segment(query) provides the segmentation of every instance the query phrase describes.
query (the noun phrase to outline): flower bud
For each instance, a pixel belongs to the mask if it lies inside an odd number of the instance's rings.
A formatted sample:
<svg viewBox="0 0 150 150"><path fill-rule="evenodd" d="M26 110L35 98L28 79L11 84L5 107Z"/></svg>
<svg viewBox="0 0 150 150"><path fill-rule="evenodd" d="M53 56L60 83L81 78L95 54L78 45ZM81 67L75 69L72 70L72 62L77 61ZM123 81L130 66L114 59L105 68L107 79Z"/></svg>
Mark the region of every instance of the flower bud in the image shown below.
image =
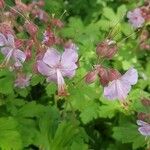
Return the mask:
<svg viewBox="0 0 150 150"><path fill-rule="evenodd" d="M36 9L32 10L32 15L36 18L37 18L42 21L46 23L47 23L49 19L49 15L44 11L40 9Z"/></svg>
<svg viewBox="0 0 150 150"><path fill-rule="evenodd" d="M4 7L4 0L0 0L0 9L3 9Z"/></svg>
<svg viewBox="0 0 150 150"><path fill-rule="evenodd" d="M15 47L18 48L22 47L23 45L23 40L19 39L15 39Z"/></svg>
<svg viewBox="0 0 150 150"><path fill-rule="evenodd" d="M110 59L116 54L117 50L117 46L115 41L110 40L106 40L102 42L97 45L96 52L98 56Z"/></svg>
<svg viewBox="0 0 150 150"><path fill-rule="evenodd" d="M34 23L26 21L24 25L24 26L26 30L32 37L35 36L35 35L38 31L38 29L36 25Z"/></svg>
<svg viewBox="0 0 150 150"><path fill-rule="evenodd" d="M15 35L14 34L14 32L12 27L10 23L6 22L2 22L4 23L0 23L0 32L6 36L7 36L7 34Z"/></svg>
<svg viewBox="0 0 150 150"><path fill-rule="evenodd" d="M139 120L149 120L150 118L150 114L146 114L146 113L141 112L137 114L139 115L137 116Z"/></svg>
<svg viewBox="0 0 150 150"><path fill-rule="evenodd" d="M141 100L141 103L145 106L150 106L150 99L144 98Z"/></svg>
<svg viewBox="0 0 150 150"><path fill-rule="evenodd" d="M120 76L121 78L121 76L120 72L114 69L109 69L108 72L108 80L111 81L118 79Z"/></svg>
<svg viewBox="0 0 150 150"><path fill-rule="evenodd" d="M87 84L91 84L92 83L96 80L97 76L97 72L98 71L94 70L89 72L85 75L85 81Z"/></svg>
<svg viewBox="0 0 150 150"><path fill-rule="evenodd" d="M45 4L44 0L39 0L37 3L38 6L40 7L44 7L45 5Z"/></svg>
<svg viewBox="0 0 150 150"><path fill-rule="evenodd" d="M98 74L100 82L103 86L106 86L109 82L109 74L108 70L101 66L97 68L98 70Z"/></svg>
<svg viewBox="0 0 150 150"><path fill-rule="evenodd" d="M52 19L52 22L51 20L52 25L57 26L55 27L62 28L64 26L63 22L59 19Z"/></svg>
<svg viewBox="0 0 150 150"><path fill-rule="evenodd" d="M100 83L104 86L105 86L110 82L119 78L121 75L117 70L113 69L107 69L101 66L98 68L98 73L100 81Z"/></svg>
<svg viewBox="0 0 150 150"><path fill-rule="evenodd" d="M32 40L28 40L26 44L25 55L26 53L26 58L27 60L31 59L32 55L33 40L32 42Z"/></svg>

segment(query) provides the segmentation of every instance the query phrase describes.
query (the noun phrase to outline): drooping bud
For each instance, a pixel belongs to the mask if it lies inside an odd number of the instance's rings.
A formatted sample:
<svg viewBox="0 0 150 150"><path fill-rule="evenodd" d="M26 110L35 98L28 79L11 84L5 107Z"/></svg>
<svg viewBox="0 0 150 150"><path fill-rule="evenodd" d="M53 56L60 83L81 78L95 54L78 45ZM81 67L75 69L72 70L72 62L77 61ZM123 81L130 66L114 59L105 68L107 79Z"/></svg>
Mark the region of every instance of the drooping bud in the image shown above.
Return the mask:
<svg viewBox="0 0 150 150"><path fill-rule="evenodd" d="M36 18L37 18L42 21L46 23L47 23L49 19L49 15L44 11L41 9L36 9L32 10L32 15Z"/></svg>
<svg viewBox="0 0 150 150"><path fill-rule="evenodd" d="M5 5L4 0L0 0L0 9L3 9L4 7L4 3Z"/></svg>
<svg viewBox="0 0 150 150"><path fill-rule="evenodd" d="M25 51L26 57L27 60L31 59L32 55L32 50L33 44L33 40L28 40L26 43L26 47Z"/></svg>
<svg viewBox="0 0 150 150"><path fill-rule="evenodd" d="M150 21L150 12L149 14L150 6L150 2L149 4L142 7L141 8L142 15L145 20L146 21Z"/></svg>
<svg viewBox="0 0 150 150"><path fill-rule="evenodd" d="M141 100L141 103L145 106L150 106L150 99L144 98Z"/></svg>
<svg viewBox="0 0 150 150"><path fill-rule="evenodd" d="M98 74L100 83L104 86L106 86L109 82L109 73L107 69L102 66L100 66L96 69L98 69Z"/></svg>
<svg viewBox="0 0 150 150"><path fill-rule="evenodd" d="M54 19L56 18L52 19L51 23L53 24L51 25L57 26L55 27L62 28L64 26L63 22L59 19Z"/></svg>
<svg viewBox="0 0 150 150"><path fill-rule="evenodd" d="M117 51L117 47L116 42L108 39L102 42L97 45L96 52L98 56L110 59L115 55Z"/></svg>
<svg viewBox="0 0 150 150"><path fill-rule="evenodd" d="M0 32L6 36L9 34L14 35L14 32L10 23L6 22L2 22L4 23L0 23Z"/></svg>
<svg viewBox="0 0 150 150"><path fill-rule="evenodd" d="M89 71L85 76L85 81L87 84L91 84L92 83L96 80L97 76L97 70L91 70L93 71Z"/></svg>
<svg viewBox="0 0 150 150"><path fill-rule="evenodd" d="M38 31L38 29L36 25L34 23L26 21L24 25L24 26L26 30L30 35L30 36L34 37L32 36L36 36L35 35Z"/></svg>
<svg viewBox="0 0 150 150"><path fill-rule="evenodd" d="M24 42L22 41L24 40L19 39L15 39L15 47L18 48L22 47Z"/></svg>
<svg viewBox="0 0 150 150"><path fill-rule="evenodd" d="M139 115L137 116L139 120L141 120L145 121L150 119L150 114L146 114L146 113L141 112L137 114Z"/></svg>
<svg viewBox="0 0 150 150"><path fill-rule="evenodd" d="M120 76L121 78L121 76L120 72L114 69L109 69L108 72L108 77L109 75L108 80L111 81L118 79Z"/></svg>
<svg viewBox="0 0 150 150"><path fill-rule="evenodd" d="M51 30L49 26L45 31L43 35L44 36L43 39L42 43L46 45L47 46L51 46L55 44L59 44L62 43L61 39L56 36Z"/></svg>
<svg viewBox="0 0 150 150"><path fill-rule="evenodd" d="M107 69L102 66L100 66L96 69L98 70L98 74L100 82L103 86L105 86L110 82L119 78L120 76L121 78L121 75L117 70L113 69Z"/></svg>

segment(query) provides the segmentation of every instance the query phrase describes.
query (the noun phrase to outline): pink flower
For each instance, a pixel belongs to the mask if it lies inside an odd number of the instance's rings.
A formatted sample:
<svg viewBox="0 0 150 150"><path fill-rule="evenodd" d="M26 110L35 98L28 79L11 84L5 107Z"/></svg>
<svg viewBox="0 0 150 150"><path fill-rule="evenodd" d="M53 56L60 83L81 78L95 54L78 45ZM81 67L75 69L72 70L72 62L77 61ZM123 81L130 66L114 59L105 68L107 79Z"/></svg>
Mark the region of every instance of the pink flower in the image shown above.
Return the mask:
<svg viewBox="0 0 150 150"><path fill-rule="evenodd" d="M138 130L142 135L146 136L150 136L150 124L145 122L141 120L137 120L137 124L140 126Z"/></svg>
<svg viewBox="0 0 150 150"><path fill-rule="evenodd" d="M2 66L5 65L7 65L11 57L12 59L15 63L14 64L15 67L21 67L23 62L25 61L26 57L25 53L18 49L17 49L15 45L14 36L10 34L7 35L7 39L3 34L0 33L0 46L2 47L1 50L2 54L5 55L5 58L2 64Z"/></svg>
<svg viewBox="0 0 150 150"><path fill-rule="evenodd" d="M131 85L133 85L137 83L138 78L138 74L136 69L132 68L130 68L123 76L119 77L111 82L109 82L108 86L105 86L104 89L104 96L109 99L113 99L112 100L114 99L125 100L125 98L126 98L128 94L131 89Z"/></svg>
<svg viewBox="0 0 150 150"><path fill-rule="evenodd" d="M63 77L66 77L71 78L75 75L75 71L77 68L77 67L76 63L78 59L78 55L76 49L77 48L72 46L69 48L65 49L65 50L62 54L53 48L49 48L45 54L42 60L39 60L37 63L37 67L39 72L43 75L47 77L47 82L53 81L57 83L58 85L58 95L66 95L66 87L65 82Z"/></svg>
<svg viewBox="0 0 150 150"><path fill-rule="evenodd" d="M16 79L15 82L14 86L17 87L21 88L25 88L25 87L29 86L30 81L31 77L31 75L29 75L19 74Z"/></svg>
<svg viewBox="0 0 150 150"><path fill-rule="evenodd" d="M130 23L132 24L134 28L137 28L142 27L142 26L145 21L144 16L143 18L142 13L140 9L138 8L134 9L136 10L130 11L128 12L127 17L128 18Z"/></svg>

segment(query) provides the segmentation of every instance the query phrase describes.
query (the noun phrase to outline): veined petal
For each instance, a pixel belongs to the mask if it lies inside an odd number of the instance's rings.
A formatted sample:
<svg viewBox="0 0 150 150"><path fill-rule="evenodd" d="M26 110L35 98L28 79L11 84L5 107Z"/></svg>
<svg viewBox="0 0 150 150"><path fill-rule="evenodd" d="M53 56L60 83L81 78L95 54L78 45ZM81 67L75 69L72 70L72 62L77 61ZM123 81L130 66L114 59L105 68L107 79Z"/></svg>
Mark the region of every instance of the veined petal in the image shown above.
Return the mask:
<svg viewBox="0 0 150 150"><path fill-rule="evenodd" d="M71 64L67 66L69 67L62 66L64 67L60 69L61 71L63 76L71 78L75 75L75 70L77 69L77 65L73 62L71 63L69 63Z"/></svg>
<svg viewBox="0 0 150 150"><path fill-rule="evenodd" d="M118 96L117 98L120 100L125 100L125 98L126 98L128 94L131 89L131 85L127 83L122 82L124 81L118 80L117 81L117 86L116 84L117 88Z"/></svg>
<svg viewBox="0 0 150 150"><path fill-rule="evenodd" d="M128 83L129 84L133 85L137 83L138 78L138 74L136 69L132 68L131 68L121 77L121 81L122 80Z"/></svg>
<svg viewBox="0 0 150 150"><path fill-rule="evenodd" d="M6 43L14 48L15 48L14 36L10 34L8 34L7 37L8 40L6 41L9 43Z"/></svg>
<svg viewBox="0 0 150 150"><path fill-rule="evenodd" d="M143 126L138 129L141 134L145 136L150 136L150 125L148 126Z"/></svg>
<svg viewBox="0 0 150 150"><path fill-rule="evenodd" d="M137 120L137 124L140 126L145 126L149 125L149 124L141 120Z"/></svg>
<svg viewBox="0 0 150 150"><path fill-rule="evenodd" d="M2 66L5 65L3 66L7 65L9 61L13 54L13 49L11 49L6 56L3 62L2 61Z"/></svg>
<svg viewBox="0 0 150 150"><path fill-rule="evenodd" d="M0 33L0 46L4 46L5 45L7 40L6 39L4 35Z"/></svg>
<svg viewBox="0 0 150 150"><path fill-rule="evenodd" d="M127 83L124 83L122 80L121 82L118 78L118 80L115 80L110 83L107 87L104 87L104 96L108 98L109 99L113 99L111 100L115 99L124 100L127 96L127 95L129 92L131 88L131 85Z"/></svg>
<svg viewBox="0 0 150 150"><path fill-rule="evenodd" d="M58 51L53 48L49 48L46 52L43 58L43 62L44 62L51 67L57 66L60 62L61 56L61 55Z"/></svg>
<svg viewBox="0 0 150 150"><path fill-rule="evenodd" d="M104 96L109 99L113 100L117 98L118 96L117 88L116 84L116 80L112 81L111 84L110 82L108 86L104 87Z"/></svg>
<svg viewBox="0 0 150 150"><path fill-rule="evenodd" d="M37 66L38 70L41 74L49 77L50 76L53 74L55 74L55 73L53 69L48 66L48 65L43 62L44 61L39 60L38 62L37 60ZM56 76L57 75L55 75L55 76Z"/></svg>
<svg viewBox="0 0 150 150"><path fill-rule="evenodd" d="M61 62L62 66L67 67L71 66L70 65L70 64L75 63L77 62L78 58L78 54L76 50L72 49L65 49L65 50L62 55L61 60Z"/></svg>
<svg viewBox="0 0 150 150"><path fill-rule="evenodd" d="M16 60L23 63L26 59L26 56L24 52L18 49L15 49L13 53L13 55L15 59Z"/></svg>
<svg viewBox="0 0 150 150"><path fill-rule="evenodd" d="M7 56L9 52L13 50L13 48L9 47L3 47L2 46L1 51L4 56Z"/></svg>

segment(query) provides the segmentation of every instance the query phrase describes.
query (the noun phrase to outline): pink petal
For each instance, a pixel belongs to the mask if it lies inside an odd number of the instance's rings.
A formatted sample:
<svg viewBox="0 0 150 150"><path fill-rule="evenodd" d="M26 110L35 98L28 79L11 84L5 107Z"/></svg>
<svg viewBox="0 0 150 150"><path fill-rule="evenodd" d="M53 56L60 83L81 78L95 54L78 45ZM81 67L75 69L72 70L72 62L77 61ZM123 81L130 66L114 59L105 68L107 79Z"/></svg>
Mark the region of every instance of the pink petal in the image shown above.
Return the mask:
<svg viewBox="0 0 150 150"><path fill-rule="evenodd" d="M117 90L116 84L116 80L115 80L108 85L109 86L104 87L104 96L109 99L113 100L116 99L118 95Z"/></svg>
<svg viewBox="0 0 150 150"><path fill-rule="evenodd" d="M60 62L61 55L58 51L53 48L49 48L45 54L43 58L43 61L48 65L51 67L53 67L57 66Z"/></svg>
<svg viewBox="0 0 150 150"><path fill-rule="evenodd" d="M4 56L7 56L9 52L13 50L12 48L8 47L4 47L0 49L2 50L1 51Z"/></svg>
<svg viewBox="0 0 150 150"><path fill-rule="evenodd" d="M122 80L128 83L129 84L133 85L137 83L138 79L138 74L136 69L132 68L131 68L121 77L121 81Z"/></svg>
<svg viewBox="0 0 150 150"><path fill-rule="evenodd" d="M8 34L7 37L8 41L7 41L9 45L12 45L10 46L15 47L14 36L10 34Z"/></svg>
<svg viewBox="0 0 150 150"><path fill-rule="evenodd" d="M46 80L48 82L52 82L52 81L56 83L57 83L57 76L56 72L53 74L52 74L49 76L48 77Z"/></svg>
<svg viewBox="0 0 150 150"><path fill-rule="evenodd" d="M42 61L37 61L37 67L39 72L43 75L47 76L51 76L51 74L55 74L54 73L53 69L52 69L46 64Z"/></svg>
<svg viewBox="0 0 150 150"><path fill-rule="evenodd" d="M76 66L78 65L74 64L69 67L71 68L66 68L60 69L62 73L63 76L65 77L72 78L75 74L75 69L78 67Z"/></svg>
<svg viewBox="0 0 150 150"><path fill-rule="evenodd" d="M0 46L4 46L5 45L7 40L6 39L4 35L0 33Z"/></svg>
<svg viewBox="0 0 150 150"><path fill-rule="evenodd" d="M64 53L62 55L61 62L62 66L67 67L71 68L70 67L70 65L72 62L75 63L78 61L78 55L76 50L72 49L65 49Z"/></svg>
<svg viewBox="0 0 150 150"><path fill-rule="evenodd" d="M141 120L137 120L137 124L140 126L144 126L147 125L145 126L149 125L149 124Z"/></svg>
<svg viewBox="0 0 150 150"><path fill-rule="evenodd" d="M150 136L150 124L149 126L145 126L141 127L138 129L141 134L145 136Z"/></svg>
<svg viewBox="0 0 150 150"><path fill-rule="evenodd" d="M13 53L13 55L16 61L22 62L22 63L26 60L26 56L24 52L18 49L15 49Z"/></svg>
<svg viewBox="0 0 150 150"><path fill-rule="evenodd" d="M131 88L131 86L129 84L125 83L122 81L121 82L118 78L118 80L115 80L110 83L107 87L104 87L104 95L106 98L114 100L112 99L115 99L124 100L129 92Z"/></svg>

